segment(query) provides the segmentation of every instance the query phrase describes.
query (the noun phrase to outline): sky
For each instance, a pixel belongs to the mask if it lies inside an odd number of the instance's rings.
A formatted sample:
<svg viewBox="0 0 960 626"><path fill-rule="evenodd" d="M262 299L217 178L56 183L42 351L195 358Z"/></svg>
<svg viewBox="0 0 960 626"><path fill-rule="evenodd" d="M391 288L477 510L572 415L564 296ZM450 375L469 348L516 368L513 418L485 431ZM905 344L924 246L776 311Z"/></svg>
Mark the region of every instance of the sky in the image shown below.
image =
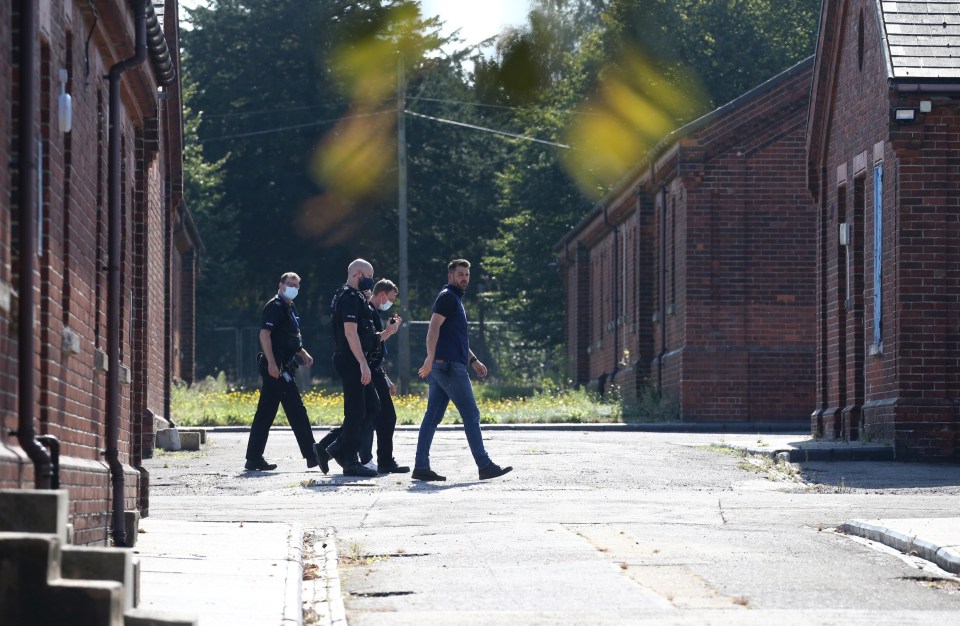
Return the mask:
<svg viewBox="0 0 960 626"><path fill-rule="evenodd" d="M421 10L424 17L439 16L445 25L441 33L448 35L459 28L461 38L467 46L475 44L502 31L506 27L524 24L529 8L529 0L421 0ZM179 0L180 8L191 8L204 3L204 0Z"/></svg>
<svg viewBox="0 0 960 626"><path fill-rule="evenodd" d="M466 45L472 45L499 33L507 26L516 26L525 23L530 3L526 0L421 0L421 12L426 18L437 14L445 24L442 33L447 35L460 28L460 37Z"/></svg>

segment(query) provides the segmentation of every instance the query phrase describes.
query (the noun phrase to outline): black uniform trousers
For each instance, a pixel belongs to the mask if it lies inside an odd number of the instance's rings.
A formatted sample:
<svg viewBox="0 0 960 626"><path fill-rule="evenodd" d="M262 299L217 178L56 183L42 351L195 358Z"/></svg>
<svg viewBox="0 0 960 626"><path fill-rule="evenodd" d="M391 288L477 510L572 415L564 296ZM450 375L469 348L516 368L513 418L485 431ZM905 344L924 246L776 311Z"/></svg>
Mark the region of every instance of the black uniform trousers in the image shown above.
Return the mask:
<svg viewBox="0 0 960 626"><path fill-rule="evenodd" d="M393 460L393 436L395 429L397 417L387 381L386 374L378 367L372 371L373 384L376 389L380 403L380 410L374 418L365 422L361 438L359 453L360 463L365 464L373 459L373 436L375 431L377 436L377 466L386 465ZM338 427L333 429L320 440L320 447L325 448L336 440L342 430Z"/></svg>
<svg viewBox="0 0 960 626"><path fill-rule="evenodd" d="M380 410L373 419L372 423L368 423L363 434L360 456L361 462L367 462L373 458L373 433L376 432L377 440L377 466L384 465L393 460L393 439L397 418L385 372L379 366L372 370L372 383L375 387L380 400Z"/></svg>
<svg viewBox="0 0 960 626"><path fill-rule="evenodd" d="M314 439L311 426L295 380L287 381L282 375L276 379L261 370L262 383L258 405L253 421L248 441L246 456L247 460L256 460L262 458L270 429L275 420L278 409L281 404L298 443L302 456L306 459L314 458L315 454L313 449Z"/></svg>
<svg viewBox="0 0 960 626"><path fill-rule="evenodd" d="M342 352L338 351L333 353L333 365L341 379L344 398L344 419L340 429L339 438L341 448L346 455L358 455L366 423L379 412L381 404L375 384L362 385L361 380L361 372L359 364L351 352Z"/></svg>

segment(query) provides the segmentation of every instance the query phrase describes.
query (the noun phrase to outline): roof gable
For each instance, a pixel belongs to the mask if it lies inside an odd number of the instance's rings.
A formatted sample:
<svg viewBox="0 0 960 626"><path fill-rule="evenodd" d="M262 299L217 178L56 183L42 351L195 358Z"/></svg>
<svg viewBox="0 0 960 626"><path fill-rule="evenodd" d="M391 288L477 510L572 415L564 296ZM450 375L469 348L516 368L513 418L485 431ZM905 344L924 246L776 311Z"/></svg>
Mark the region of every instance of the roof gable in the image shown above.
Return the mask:
<svg viewBox="0 0 960 626"><path fill-rule="evenodd" d="M879 6L881 25L885 34L884 49L891 78L895 80L923 78L960 79L960 0L899 0L895 1L877 0Z"/></svg>

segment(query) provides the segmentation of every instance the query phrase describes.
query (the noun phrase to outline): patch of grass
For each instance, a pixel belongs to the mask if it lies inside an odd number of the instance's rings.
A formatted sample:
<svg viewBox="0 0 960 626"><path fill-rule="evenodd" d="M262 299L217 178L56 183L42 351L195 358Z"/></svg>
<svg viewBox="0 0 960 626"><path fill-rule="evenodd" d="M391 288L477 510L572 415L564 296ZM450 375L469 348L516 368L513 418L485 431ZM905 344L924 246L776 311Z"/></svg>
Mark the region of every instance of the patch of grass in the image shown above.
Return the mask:
<svg viewBox="0 0 960 626"><path fill-rule="evenodd" d="M773 481L802 483L802 474L798 466L788 462L773 459L764 455L749 455L745 454L743 458L738 464L738 468L747 471L763 476Z"/></svg>
<svg viewBox="0 0 960 626"><path fill-rule="evenodd" d="M366 553L362 545L359 542L353 541L348 544L347 549L340 552L340 563L344 565L353 566L369 566L385 557L378 555L372 555Z"/></svg>
<svg viewBox="0 0 960 626"><path fill-rule="evenodd" d="M581 389L551 389L517 397L502 397L486 392L477 394L482 423L548 423L621 422L620 402L616 401L605 401L588 391ZM211 379L203 383L191 386L173 385L171 402L174 419L179 426L224 426L229 425L250 426L259 398L259 390L234 389ZM343 398L341 392L318 386L302 395L312 425L339 425L343 418ZM400 425L419 425L426 408L426 392L394 396L393 402ZM444 419L446 424L461 424L463 419L451 404ZM278 413L276 424L281 426L288 425L282 407ZM485 385L476 385L477 390L484 389Z"/></svg>
<svg viewBox="0 0 960 626"><path fill-rule="evenodd" d="M639 393L635 402L624 404L623 409L624 421L634 423L651 423L674 422L679 421L680 417L679 404L667 396L658 391L656 387L646 383Z"/></svg>
<svg viewBox="0 0 960 626"><path fill-rule="evenodd" d="M711 445L703 446L704 449L716 453L728 456L739 457L741 458L747 455L746 451L728 446L713 444Z"/></svg>

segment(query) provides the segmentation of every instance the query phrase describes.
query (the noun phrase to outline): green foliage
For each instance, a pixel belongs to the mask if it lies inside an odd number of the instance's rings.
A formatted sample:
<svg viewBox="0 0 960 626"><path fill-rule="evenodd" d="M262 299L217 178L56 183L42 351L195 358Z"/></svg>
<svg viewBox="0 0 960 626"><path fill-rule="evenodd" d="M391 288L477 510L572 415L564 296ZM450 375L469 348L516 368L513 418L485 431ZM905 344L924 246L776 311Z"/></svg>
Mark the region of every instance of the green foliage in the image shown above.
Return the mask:
<svg viewBox="0 0 960 626"><path fill-rule="evenodd" d="M654 385L645 384L639 394L636 403L623 403L623 418L625 422L648 423L675 422L680 420L679 404L667 396L660 393Z"/></svg>
<svg viewBox="0 0 960 626"><path fill-rule="evenodd" d="M509 395L491 385L476 386L478 403L483 423L618 422L621 414L619 402L614 399L600 399L596 395L581 389L556 388L541 392L529 390L518 396ZM248 426L252 423L260 392L231 389L222 377L210 378L194 386L174 385L172 396L172 412L177 426ZM339 425L343 418L342 393L314 389L302 395L312 425ZM426 395L395 395L393 402L401 425L419 425L426 408ZM462 423L460 415L451 404L443 423ZM287 426L285 415L281 408L275 425Z"/></svg>

